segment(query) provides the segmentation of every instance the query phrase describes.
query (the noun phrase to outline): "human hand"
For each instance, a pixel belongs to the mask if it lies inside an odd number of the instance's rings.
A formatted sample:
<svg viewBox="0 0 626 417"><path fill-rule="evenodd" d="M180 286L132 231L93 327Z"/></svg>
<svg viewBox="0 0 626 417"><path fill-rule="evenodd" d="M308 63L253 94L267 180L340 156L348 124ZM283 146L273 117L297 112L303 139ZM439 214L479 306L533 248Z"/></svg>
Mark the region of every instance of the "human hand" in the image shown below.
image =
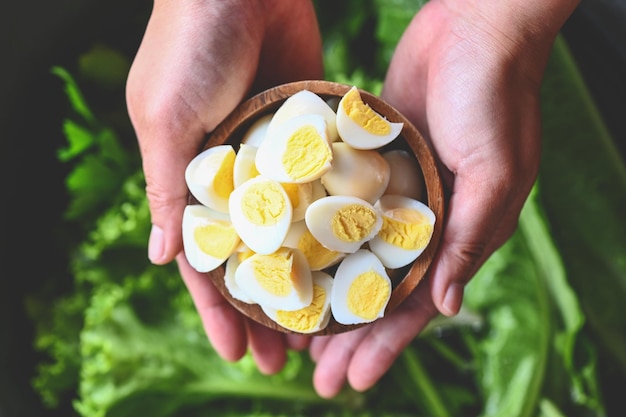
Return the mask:
<svg viewBox="0 0 626 417"><path fill-rule="evenodd" d="M432 146L438 159L448 197L447 215L439 250L428 273L428 277L407 300L389 315L372 324L344 334L314 338L310 350L316 365L314 384L321 396L335 396L347 381L355 389L364 390L372 386L390 367L399 354L436 314L455 315L460 309L465 285L489 256L509 238L516 228L520 212L537 175L540 159L540 85L553 41L565 20L577 5L577 1L456 1L432 0L423 7L410 24L397 47L386 77L382 96L415 124Z"/></svg>
<svg viewBox="0 0 626 417"><path fill-rule="evenodd" d="M200 2L191 0L155 0L153 11L127 80L127 102L129 114L140 146L153 226L149 242L149 259L156 264L165 264L175 259L211 342L218 353L227 360L238 360L250 349L261 371L271 373L278 371L285 364L287 348L303 349L308 339L275 332L247 320L226 301L207 278L190 267L182 251L182 214L187 201L188 190L184 178L185 167L200 149L206 134L211 131L250 93L278 84L299 79L313 79L322 77L321 41L313 8L309 1L290 2L278 0L208 0Z"/></svg>

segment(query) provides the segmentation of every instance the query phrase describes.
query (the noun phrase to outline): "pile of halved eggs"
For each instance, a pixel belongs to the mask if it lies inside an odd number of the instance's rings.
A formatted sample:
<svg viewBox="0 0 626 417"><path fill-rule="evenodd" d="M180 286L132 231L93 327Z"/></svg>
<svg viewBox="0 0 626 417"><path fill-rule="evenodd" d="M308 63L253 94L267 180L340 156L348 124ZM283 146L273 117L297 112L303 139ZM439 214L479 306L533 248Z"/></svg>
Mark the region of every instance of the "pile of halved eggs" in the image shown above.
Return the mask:
<svg viewBox="0 0 626 417"><path fill-rule="evenodd" d="M383 316L392 292L392 284L388 271L406 266L417 258L431 241L436 215L420 200L423 186L420 168L414 156L402 149L380 150L400 135L404 124L391 122L364 103L356 86L352 88L336 102L328 101L307 90L302 90L286 99L277 110L254 121L245 133L236 150L230 143L207 148L189 163L185 175L188 187L198 203L186 206L183 218L183 239L185 254L191 266L200 272L209 272L224 265L225 286L233 298L242 302L258 304L266 315L284 328L298 333L312 333L326 328L331 316L339 323L348 325L371 322Z"/></svg>

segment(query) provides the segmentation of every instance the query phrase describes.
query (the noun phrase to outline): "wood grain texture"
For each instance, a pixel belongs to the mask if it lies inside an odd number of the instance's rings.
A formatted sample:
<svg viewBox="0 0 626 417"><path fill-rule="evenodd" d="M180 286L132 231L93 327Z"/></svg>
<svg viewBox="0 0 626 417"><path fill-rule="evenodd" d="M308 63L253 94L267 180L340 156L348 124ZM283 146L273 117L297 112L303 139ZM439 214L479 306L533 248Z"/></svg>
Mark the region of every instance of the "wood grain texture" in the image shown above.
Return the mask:
<svg viewBox="0 0 626 417"><path fill-rule="evenodd" d="M432 238L424 252L409 266L389 272L393 285L393 291L385 314L391 312L402 303L423 279L431 264L439 245L444 219L444 193L440 175L431 149L418 130L398 111L379 97L360 89L361 99L374 110L392 122L402 122L404 126L399 137L380 151L397 148L405 149L415 155L423 173L425 185L425 202L435 214L436 221ZM232 144L236 149L248 127L260 117L276 110L288 97L302 90L308 90L325 99L340 98L353 86L333 82L318 80L308 80L285 84L269 89L254 96L239 105L209 136L202 150L226 143ZM272 329L288 333L292 331L282 327L265 315L259 306L248 304L232 298L224 283L224 265L206 274L224 297L240 312L255 321ZM328 335L346 332L368 324L346 325L338 323L331 317L328 327L312 335ZM189 194L189 204L195 204L198 202Z"/></svg>

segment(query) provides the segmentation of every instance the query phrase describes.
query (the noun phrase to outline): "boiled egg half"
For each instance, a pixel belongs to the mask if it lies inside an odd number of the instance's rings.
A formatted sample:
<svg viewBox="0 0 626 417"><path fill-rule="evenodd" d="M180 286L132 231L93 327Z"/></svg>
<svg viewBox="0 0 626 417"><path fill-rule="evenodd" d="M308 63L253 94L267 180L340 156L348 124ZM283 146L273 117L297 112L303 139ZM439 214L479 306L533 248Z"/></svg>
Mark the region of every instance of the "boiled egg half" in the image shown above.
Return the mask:
<svg viewBox="0 0 626 417"><path fill-rule="evenodd" d="M307 114L292 118L280 125L277 129L267 136L259 146L255 160L256 167L261 174L280 182L302 183L317 180L331 168L332 158L332 150L329 142L326 123L323 117L315 114Z"/></svg>
<svg viewBox="0 0 626 417"><path fill-rule="evenodd" d="M254 254L241 262L235 272L235 280L238 287L244 290L252 301L264 307L279 310L293 311L309 306L313 299L313 285L311 273L304 255L296 249L286 248L282 248L270 254Z"/></svg>
<svg viewBox="0 0 626 417"><path fill-rule="evenodd" d="M277 310L266 306L262 308L265 314L281 326L287 329L303 334L312 333L323 329L328 325L331 315L330 306L330 302L334 280L329 274L321 271L312 272L313 288L313 295L311 303L307 306L297 310L292 311L284 310Z"/></svg>
<svg viewBox="0 0 626 417"><path fill-rule="evenodd" d="M383 224L377 235L369 243L370 250L377 255L385 266L393 269L402 267L414 261L424 250L430 242L434 230L435 216L430 207L419 201L408 197L397 195L385 195L377 202L375 206L381 214L383 219Z"/></svg>
<svg viewBox="0 0 626 417"><path fill-rule="evenodd" d="M383 316L391 295L392 287L391 281L381 261L371 252L362 248L355 253L347 255L339 265L334 276L334 283L331 298L331 312L337 322L348 325L371 322Z"/></svg>
<svg viewBox="0 0 626 417"><path fill-rule="evenodd" d="M328 196L314 201L308 208L305 215L305 221L309 231L322 245L333 251L348 253L352 253L356 251L366 242L373 238L378 232L382 226L382 218L374 207L368 202L360 198L348 196Z"/></svg>
<svg viewBox="0 0 626 417"><path fill-rule="evenodd" d="M269 254L280 248L292 221L293 209L288 195L280 183L262 176L257 176L245 182L233 190L229 199L229 211L232 224L242 240L253 252L261 254Z"/></svg>
<svg viewBox="0 0 626 417"><path fill-rule="evenodd" d="M236 154L234 148L230 145L219 145L207 149L200 153L190 161L185 170L185 179L190 192L199 202L208 207L215 210L226 213L228 212L228 201L230 194L234 188L233 175L234 165Z"/></svg>
<svg viewBox="0 0 626 417"><path fill-rule="evenodd" d="M228 215L214 211L202 205L196 204L186 206L183 213L182 228L182 235L185 254L190 265L199 272L208 272L214 270L227 260L240 244L239 236L229 219Z"/></svg>
<svg viewBox="0 0 626 417"><path fill-rule="evenodd" d="M360 93L356 87L352 87L340 100L337 110L337 130L342 140L354 148L359 149L374 149L379 148L389 143L399 136L403 127L403 123L392 123L375 111L368 105L362 101Z"/></svg>

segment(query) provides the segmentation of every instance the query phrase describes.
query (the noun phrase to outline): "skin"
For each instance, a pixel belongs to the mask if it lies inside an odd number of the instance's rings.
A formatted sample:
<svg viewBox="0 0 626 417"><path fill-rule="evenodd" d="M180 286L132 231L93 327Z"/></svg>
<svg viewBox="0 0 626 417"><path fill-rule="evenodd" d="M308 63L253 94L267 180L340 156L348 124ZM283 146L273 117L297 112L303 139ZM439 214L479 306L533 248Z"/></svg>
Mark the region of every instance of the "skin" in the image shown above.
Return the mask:
<svg viewBox="0 0 626 417"><path fill-rule="evenodd" d="M285 365L287 349L309 349L316 366L313 383L320 396L333 398L347 383L356 390L367 390L381 378L402 351L436 314L456 315L461 307L464 287L481 265L515 230L522 206L537 175L541 148L540 134L539 89L551 47L560 28L579 2L572 0L447 1L430 0L414 18L399 43L387 73L382 96L415 124L435 150L447 190L448 210L441 245L426 281L396 310L381 320L352 332L312 338L275 332L244 318L226 302L208 280L189 266L182 251L181 221L187 195L183 172L207 134L247 96L270 86L300 79L319 79L323 75L321 41L314 11L310 1L259 0L155 0L153 12L127 81L127 104L141 150L153 225L148 256L154 264L165 264L175 259L214 349L226 360L237 361L249 350L263 373L276 373Z"/></svg>

